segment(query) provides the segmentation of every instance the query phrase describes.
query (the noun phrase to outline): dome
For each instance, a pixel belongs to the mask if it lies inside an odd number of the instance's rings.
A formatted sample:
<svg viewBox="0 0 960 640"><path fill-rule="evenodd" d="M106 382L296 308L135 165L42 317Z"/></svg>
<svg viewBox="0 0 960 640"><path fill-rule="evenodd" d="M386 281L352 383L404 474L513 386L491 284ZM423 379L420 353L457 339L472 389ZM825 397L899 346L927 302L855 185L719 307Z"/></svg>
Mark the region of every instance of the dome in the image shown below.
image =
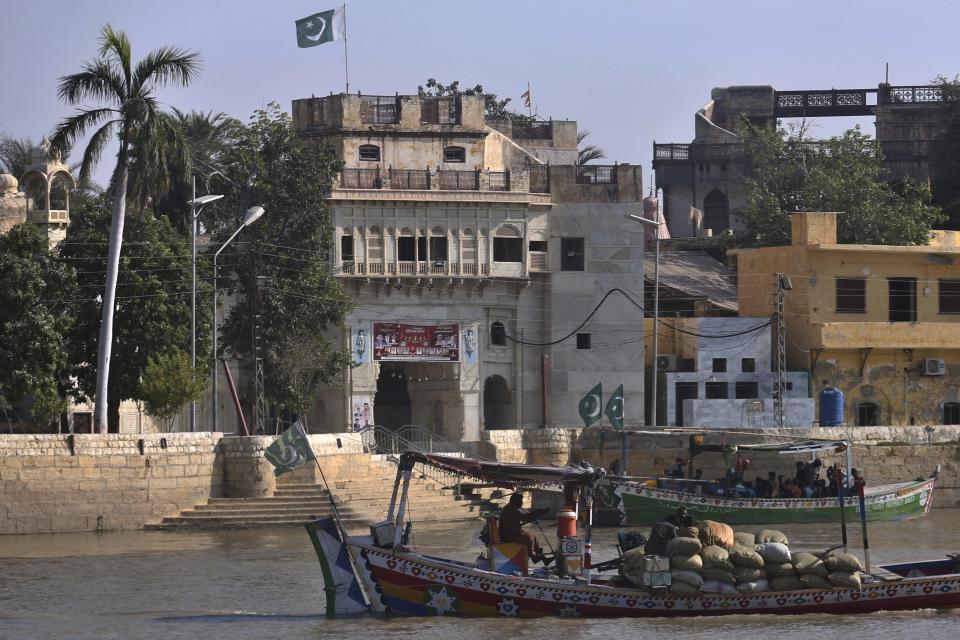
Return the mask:
<svg viewBox="0 0 960 640"><path fill-rule="evenodd" d="M19 183L17 179L12 174L4 173L0 175L0 192L13 191L17 191Z"/></svg>

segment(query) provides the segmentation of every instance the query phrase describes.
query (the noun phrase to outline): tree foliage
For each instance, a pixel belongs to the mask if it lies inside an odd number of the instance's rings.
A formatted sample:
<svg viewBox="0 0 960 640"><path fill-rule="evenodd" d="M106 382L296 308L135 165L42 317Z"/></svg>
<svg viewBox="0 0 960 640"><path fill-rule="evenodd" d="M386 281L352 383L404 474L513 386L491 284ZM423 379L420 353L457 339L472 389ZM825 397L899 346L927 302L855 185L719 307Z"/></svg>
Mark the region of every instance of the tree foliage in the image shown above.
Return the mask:
<svg viewBox="0 0 960 640"><path fill-rule="evenodd" d="M590 130L583 129L578 131L576 140L578 149L577 166L583 166L590 162L606 158L606 151L602 148L592 144L585 145L584 143L591 134Z"/></svg>
<svg viewBox="0 0 960 640"><path fill-rule="evenodd" d="M926 186L909 180L894 186L886 182L887 177L879 144L857 127L837 136L819 140L809 139L806 124L775 128L759 127L745 121L739 129L754 172L745 182L747 206L735 212L746 227L738 240L749 247L790 244L789 213L801 211L838 211L838 238L841 243L901 245L921 245L927 243L929 230L944 218L941 210L931 204L931 194Z"/></svg>
<svg viewBox="0 0 960 640"><path fill-rule="evenodd" d="M209 380L209 373L192 369L189 355L180 351L171 351L148 357L141 384L139 396L143 401L148 414L160 420L164 425L166 431L170 431L174 420L183 405L198 399L205 389Z"/></svg>
<svg viewBox="0 0 960 640"><path fill-rule="evenodd" d="M950 229L960 229L960 76L950 79L939 77L934 82L940 86L944 99L942 104L944 123L943 135L931 145L930 162L932 188L935 202L942 207L948 218L945 226Z"/></svg>
<svg viewBox="0 0 960 640"><path fill-rule="evenodd" d="M266 396L280 410L292 414L304 411L313 399L319 382L332 382L349 363L349 355L339 340L342 323L352 301L327 269L327 256L333 240L328 198L334 177L342 166L331 148L302 140L293 129L289 116L273 103L267 109L257 111L237 142L222 154L223 176L214 176L210 186L226 196L222 205L210 209L209 226L215 230L214 247L219 247L239 227L244 210L255 204L266 208L263 217L245 230L222 255L224 266L218 288L238 292L237 304L229 312L223 328L222 349L235 355L247 371L252 371L254 359L253 322L260 315Z"/></svg>
<svg viewBox="0 0 960 640"><path fill-rule="evenodd" d="M429 78L425 85L418 85L418 97L457 97L461 95L484 97L485 115L488 119L497 120L532 121L532 117L514 111L508 108L511 98L500 98L497 94L485 90L483 86L478 84L471 88L461 89L459 81L454 81L446 85L433 78Z"/></svg>
<svg viewBox="0 0 960 640"><path fill-rule="evenodd" d="M75 275L72 268L57 260L51 251L46 236L33 225L28 223L15 226L9 233L0 237L0 364L0 404L7 406L28 406L36 429L41 430L53 423L67 406L60 389L66 381L67 357L65 334L71 325L72 317L64 301L72 297L76 289Z"/></svg>
<svg viewBox="0 0 960 640"><path fill-rule="evenodd" d="M121 400L141 400L141 382L151 357L172 350L190 352L191 248L189 242L178 237L166 219L157 219L142 210L127 217L126 226L131 241L123 244L118 277L114 340L108 402L110 431L115 431L119 423L119 407ZM111 215L107 196L79 200L73 208L65 242L61 248L61 256L78 270L79 293L71 306L75 323L69 333L69 351L74 384L71 391L78 398L94 396L99 324L106 267ZM211 296L208 265L198 259L197 344L198 362L206 362L209 346Z"/></svg>

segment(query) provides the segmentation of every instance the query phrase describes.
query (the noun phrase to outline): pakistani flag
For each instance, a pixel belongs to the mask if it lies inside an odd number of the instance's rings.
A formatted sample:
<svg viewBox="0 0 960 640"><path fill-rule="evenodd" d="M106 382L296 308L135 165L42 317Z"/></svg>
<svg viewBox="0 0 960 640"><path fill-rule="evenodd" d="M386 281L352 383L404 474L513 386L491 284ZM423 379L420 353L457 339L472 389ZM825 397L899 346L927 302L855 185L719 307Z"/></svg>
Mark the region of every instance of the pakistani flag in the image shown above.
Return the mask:
<svg viewBox="0 0 960 640"><path fill-rule="evenodd" d="M579 413L584 422L586 427L589 427L601 419L602 394L602 383L598 383L579 403Z"/></svg>
<svg viewBox="0 0 960 640"><path fill-rule="evenodd" d="M609 399L606 405L605 414L608 418L612 426L617 429L622 429L624 425L624 408L623 385L621 384Z"/></svg>
<svg viewBox="0 0 960 640"><path fill-rule="evenodd" d="M315 457L303 428L298 420L265 450L264 457L275 466L275 476L279 476L284 473L295 469L316 458Z"/></svg>
<svg viewBox="0 0 960 640"><path fill-rule="evenodd" d="M345 5L336 9L320 12L296 21L297 44L301 48L308 48L332 41L345 39Z"/></svg>

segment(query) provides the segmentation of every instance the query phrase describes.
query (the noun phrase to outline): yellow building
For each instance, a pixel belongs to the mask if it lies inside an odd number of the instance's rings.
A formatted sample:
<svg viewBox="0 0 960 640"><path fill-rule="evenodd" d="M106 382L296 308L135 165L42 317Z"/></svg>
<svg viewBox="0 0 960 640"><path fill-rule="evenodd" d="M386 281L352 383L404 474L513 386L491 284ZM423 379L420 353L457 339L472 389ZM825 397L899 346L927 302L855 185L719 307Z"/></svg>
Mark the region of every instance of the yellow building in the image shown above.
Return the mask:
<svg viewBox="0 0 960 640"><path fill-rule="evenodd" d="M814 398L824 387L836 387L845 393L845 424L854 425L960 424L960 236L955 232L933 231L928 246L887 246L838 243L836 213L799 213L791 215L792 245L730 251L737 261L739 309L740 316L768 316L774 313L777 273L788 274L793 288L785 293L788 369L809 371Z"/></svg>

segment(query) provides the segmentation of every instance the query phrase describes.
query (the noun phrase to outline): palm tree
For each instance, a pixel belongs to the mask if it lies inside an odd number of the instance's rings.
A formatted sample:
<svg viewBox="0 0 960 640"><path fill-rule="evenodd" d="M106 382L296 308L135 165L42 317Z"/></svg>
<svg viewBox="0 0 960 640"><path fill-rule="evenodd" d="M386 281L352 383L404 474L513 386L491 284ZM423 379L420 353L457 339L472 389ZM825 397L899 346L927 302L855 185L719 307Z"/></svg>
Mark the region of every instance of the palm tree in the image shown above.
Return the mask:
<svg viewBox="0 0 960 640"><path fill-rule="evenodd" d="M578 131L576 141L578 149L577 166L582 166L592 161L606 158L606 152L601 148L595 145L580 146L584 141L592 133L588 130Z"/></svg>
<svg viewBox="0 0 960 640"><path fill-rule="evenodd" d="M163 47L150 52L134 66L130 41L125 33L106 25L101 29L99 58L84 63L80 72L61 78L58 90L60 98L75 106L88 99L105 103L110 106L81 109L61 122L54 131L53 144L60 149L69 148L89 131L96 128L89 140L83 154L80 177L88 177L107 143L117 136L120 140L117 162L109 187L112 199L112 219L98 348L95 399L95 422L99 434L107 431L108 388L116 289L125 215L131 151L133 147L146 156L162 152L163 145L158 142L171 134L169 118L164 117L154 93L155 89L170 83L187 86L200 71L199 55L179 48Z"/></svg>

